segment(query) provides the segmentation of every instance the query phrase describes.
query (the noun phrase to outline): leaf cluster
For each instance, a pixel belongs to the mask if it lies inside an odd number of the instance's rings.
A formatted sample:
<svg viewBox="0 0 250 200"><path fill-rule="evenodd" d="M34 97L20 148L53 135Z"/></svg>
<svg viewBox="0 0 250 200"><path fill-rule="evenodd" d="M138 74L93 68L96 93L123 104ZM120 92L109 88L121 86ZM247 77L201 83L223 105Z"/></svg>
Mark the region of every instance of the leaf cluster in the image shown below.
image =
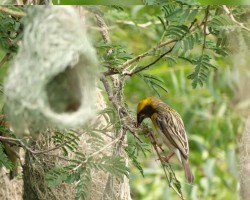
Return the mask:
<svg viewBox="0 0 250 200"><path fill-rule="evenodd" d="M146 154L151 152L150 146L146 143L142 143L136 140L131 136L128 136L127 147L125 147L125 151L127 152L129 158L134 166L138 169L142 176L144 176L144 172L140 162L139 163L139 159L138 159L141 154L143 154L145 158L148 155Z"/></svg>
<svg viewBox="0 0 250 200"><path fill-rule="evenodd" d="M22 38L23 21L20 17L16 17L7 13L4 12L0 12L0 48L6 52L7 53L16 53L18 48L17 41L18 41ZM14 10L22 10L21 8L11 7Z"/></svg>
<svg viewBox="0 0 250 200"><path fill-rule="evenodd" d="M204 37L202 30L198 25L197 15L201 12L198 7L192 7L192 9L183 5L176 6L170 3L161 7L164 14L164 18L158 17L161 21L165 32L166 32L165 36L168 38L174 39L177 41L174 47L174 52L178 52L177 53L178 58L183 59L187 58L196 45L201 45ZM198 79L198 74L193 72L192 78ZM176 61L176 59L170 55L166 58ZM195 87L198 85L193 82L193 86ZM199 79L201 83L205 79L200 79ZM188 27L187 24L191 24Z"/></svg>
<svg viewBox="0 0 250 200"><path fill-rule="evenodd" d="M162 24L165 37L176 40L176 42L172 53L166 56L167 62L171 65L178 62L174 56L177 54L177 59L185 60L196 66L193 72L187 78L193 80L192 85L195 89L198 85L203 86L207 79L210 69L217 69L211 62L211 60L219 56L227 56L230 52L230 41L228 35L237 32L237 38L243 41L239 42L248 46L249 44L249 34L246 34L244 29L241 29L220 7L214 6L209 6L205 7L195 6L190 7L180 3L167 2L162 8L163 17L158 16ZM200 52L196 50L199 48Z"/></svg>
<svg viewBox="0 0 250 200"><path fill-rule="evenodd" d="M132 58L132 54L125 49L125 48L120 45L103 44L99 44L98 46L97 44L97 49L98 47L101 53L102 51L103 55L101 59L104 67L111 68L119 65L123 63L127 60Z"/></svg>
<svg viewBox="0 0 250 200"><path fill-rule="evenodd" d="M3 166L10 170L13 169L13 164L8 158L4 151L4 147L2 143L0 141L0 168Z"/></svg>
<svg viewBox="0 0 250 200"><path fill-rule="evenodd" d="M87 124L84 128L84 134L88 135L88 139L86 141L88 150L85 151L89 153L84 153L79 150L79 142L81 134L77 131L73 130L67 131L56 130L52 136L54 144L57 146L60 146L64 153L64 156L68 157L68 164L64 166L57 167L50 169L46 175L46 180L50 187L55 187L61 184L61 183L74 184L76 185L75 199L88 199L90 195L91 191L92 179L91 174L93 174L93 171L101 171L105 172L122 179L124 175L128 176L128 172L129 170L126 166L124 161L122 157L117 156L113 155L109 156L101 154L102 149L106 143L104 136L113 137L109 135L112 130L109 126L114 125L114 130L116 122L118 126L118 124L116 115L113 109L107 108L99 112L99 117L103 117L103 119L108 123L99 123L98 126L95 122ZM73 158L69 157L70 153L74 155Z"/></svg>
<svg viewBox="0 0 250 200"><path fill-rule="evenodd" d="M147 5L161 5L166 4L166 0L143 0L143 3ZM199 5L200 3L198 1L194 0L173 0L172 2L180 3L184 5Z"/></svg>
<svg viewBox="0 0 250 200"><path fill-rule="evenodd" d="M55 146L58 146L64 144L62 143L66 143L60 148L63 150L64 154L64 156L68 156L69 154L69 152L74 152L76 151L80 140L78 136L78 133L72 130L70 131L64 131L56 130L53 135L52 138Z"/></svg>
<svg viewBox="0 0 250 200"><path fill-rule="evenodd" d="M13 168L13 164L6 154L5 149L4 151L5 146L0 140L0 167L4 166L5 167L8 169L12 169ZM4 137L9 136L15 138L16 138L16 135L10 130L4 126L2 125L0 125L0 136L6 136ZM2 121L1 123L3 123Z"/></svg>
<svg viewBox="0 0 250 200"><path fill-rule="evenodd" d="M207 55L203 54L205 55L202 55L195 60L192 60L192 63L195 64L195 71L191 74L187 76L188 79L192 79L193 80L192 84L193 88L196 88L198 84L201 86L203 86L203 82L207 79L208 73L210 68L212 68L216 69L216 67L214 66L209 62L211 58Z"/></svg>
<svg viewBox="0 0 250 200"><path fill-rule="evenodd" d="M153 75L147 74L139 74L139 77L143 80L144 80L147 85L155 91L158 95L159 96L160 96L160 92L158 88L162 89L163 91L168 92L168 90L167 90L165 82L159 77Z"/></svg>
<svg viewBox="0 0 250 200"><path fill-rule="evenodd" d="M103 156L99 158L89 157L89 158L84 154L76 152L75 157L71 161L69 165L62 167L54 168L50 170L47 174L45 178L48 183L49 187L55 187L61 184L61 183L76 184L76 188L75 199L86 199L90 196L91 188L91 172L94 170L103 171L111 174L118 177L118 178L122 179L123 175L128 176L128 168L124 164L123 158L116 156Z"/></svg>

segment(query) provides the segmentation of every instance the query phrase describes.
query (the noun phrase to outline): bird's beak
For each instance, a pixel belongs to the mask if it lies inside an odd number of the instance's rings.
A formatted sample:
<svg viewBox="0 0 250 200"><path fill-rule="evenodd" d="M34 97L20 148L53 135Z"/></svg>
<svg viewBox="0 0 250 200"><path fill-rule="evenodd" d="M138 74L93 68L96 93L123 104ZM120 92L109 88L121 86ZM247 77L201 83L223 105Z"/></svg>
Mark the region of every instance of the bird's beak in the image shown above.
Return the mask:
<svg viewBox="0 0 250 200"><path fill-rule="evenodd" d="M137 114L137 129L139 127L144 118L143 115Z"/></svg>

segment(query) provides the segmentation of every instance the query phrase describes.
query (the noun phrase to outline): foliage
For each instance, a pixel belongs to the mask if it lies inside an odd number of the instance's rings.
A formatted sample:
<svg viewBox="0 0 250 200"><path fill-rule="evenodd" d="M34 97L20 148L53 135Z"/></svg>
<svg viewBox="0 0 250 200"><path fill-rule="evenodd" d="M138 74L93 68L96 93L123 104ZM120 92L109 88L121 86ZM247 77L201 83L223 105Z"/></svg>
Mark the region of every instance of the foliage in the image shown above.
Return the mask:
<svg viewBox="0 0 250 200"><path fill-rule="evenodd" d="M111 109L107 108L107 109L101 111L99 116L106 116L106 125L102 125L94 127L94 125L90 124L85 127L85 133L90 137L86 142L90 149L89 150L90 155L81 153L79 147L79 132L74 130L66 131L61 131L57 130L52 137L55 145L60 146L64 153L64 157L69 157L69 155L73 153L74 157L68 160L69 164L65 166L61 166L53 168L47 173L45 178L48 183L49 187L55 187L63 183L71 184L76 183L76 188L75 199L88 199L91 189L91 183L92 181L91 174L94 170L98 171L102 171L108 173L121 179L124 175L128 176L128 169L125 165L124 161L121 157L112 155L110 156L100 156L105 144L103 137L106 133L107 135L110 130L110 124L116 124L116 122L112 121L118 119L111 116L115 113Z"/></svg>
<svg viewBox="0 0 250 200"><path fill-rule="evenodd" d="M159 96L160 96L160 92L159 92L158 88L160 88L164 91L167 92L167 88L164 86L165 84L163 80L156 76L151 75L147 74L139 74L139 77L144 80L147 85L155 91L158 95Z"/></svg>
<svg viewBox="0 0 250 200"><path fill-rule="evenodd" d="M1 34L0 41L0 48L6 52L7 53L14 53L16 52L18 48L17 41L20 40L22 34L21 33L23 26L21 18L9 15L8 13L0 12L0 36ZM12 7L10 7L14 10L19 10L17 11L23 10L22 8Z"/></svg>
<svg viewBox="0 0 250 200"><path fill-rule="evenodd" d="M141 0L127 0L126 2L119 0L121 1L113 0L94 0L96 1L88 0L77 0L73 2L72 2L69 0L53 0L53 4L58 5L137 5L141 4Z"/></svg>
<svg viewBox="0 0 250 200"><path fill-rule="evenodd" d="M4 152L4 148L1 142L0 143L0 167L4 166L5 167L8 169L12 169L13 167L13 165L11 161L9 160L7 156Z"/></svg>
<svg viewBox="0 0 250 200"><path fill-rule="evenodd" d="M195 176L195 186L186 185L183 171L178 163L175 159L171 160L174 172L179 179L187 199L231 199L233 200L238 198L237 191L238 180L237 179L237 139L243 128L243 117L238 114L238 110L231 105L236 97L232 92L229 86L233 80L227 76L221 79L223 72L217 72L217 78L213 80L214 72L208 78L207 87L198 89L194 92L186 77L189 72L188 67L182 66L176 66L177 72L162 66L155 70L150 71L156 76L160 76L163 79L168 80L172 83L168 86L169 94L160 96L166 102L167 102L179 112L183 119L188 134L190 149L190 164ZM148 155L141 164L143 166L144 178L142 178L135 168L131 170L133 175L132 186L134 193L134 199L150 199L155 198L161 200L169 198L174 199L178 199L174 193L169 189L164 178L164 174L159 165L155 166L155 156L152 158ZM139 81L136 77L127 83L126 95L131 97L131 106L137 103L139 99L146 95L147 96L154 95L154 92L150 91L135 94L134 84ZM224 95L220 96L221 92Z"/></svg>
<svg viewBox="0 0 250 200"><path fill-rule="evenodd" d="M0 140L0 167L4 166L5 167L8 169L13 169L13 163L9 159L6 154L4 150L4 146L2 142ZM16 138L15 134L7 128L6 127L1 125L0 128L0 136L10 136ZM3 133L5 134L2 134Z"/></svg>
<svg viewBox="0 0 250 200"><path fill-rule="evenodd" d="M77 150L79 140L80 140L77 133L73 131L69 131L65 132L61 131L55 131L53 136L52 136L54 144L55 145L60 145L64 143L66 144L61 147L64 153L64 156L68 156L69 155L69 151L74 152Z"/></svg>
<svg viewBox="0 0 250 200"><path fill-rule="evenodd" d="M16 137L15 133L4 126L1 125L0 128L0 132L5 134L6 135L10 136L14 138L16 138Z"/></svg>
<svg viewBox="0 0 250 200"><path fill-rule="evenodd" d="M224 75L225 65L229 65L229 56L237 49L248 49L249 34L230 18L221 7L211 6L207 19L205 18L207 7L188 7L170 3L162 7L162 13L157 15L162 27L152 25L146 28L151 34L146 34L144 28L142 32L133 31L133 27L125 27L132 32L126 35L131 40L130 47L134 41L138 41L138 46L134 49L135 55L141 53L136 50L144 48L139 44L144 42L144 38L153 40L152 35L158 35L160 41L168 38L177 40L174 50L168 54L160 61L140 73L139 77L133 76L126 81L125 97L129 107L134 110L139 100L146 96L153 96L158 93L148 84L153 90L147 90L147 86L139 79L145 74L150 77L157 77L157 79L164 80L164 86L168 88L168 95L160 90L161 98L178 110L183 118L190 139L190 161L193 171L195 171L195 186L186 185L184 180L180 180L188 199L234 199L238 199L237 188L238 183L237 176L237 146L236 142L243 127L243 116L239 116L237 109L232 106L237 94L237 89L233 94L230 86L234 78ZM139 167L132 168L132 192L134 199L178 199L175 193L168 188L163 171L154 165L156 157L149 159L149 152L146 160L138 157L143 171L144 179L137 171ZM150 59L138 61L133 67L145 66L158 56L167 51L168 47L163 50L159 49L150 54ZM177 177L183 177L183 172L174 160L173 168ZM241 9L229 8L240 16L237 20L241 21L243 16ZM138 16L151 11L144 9L137 10L138 15L134 14L136 22ZM186 77L192 78L192 87L198 88L194 91ZM204 38L204 27L206 19L207 34ZM237 69L244 74L244 69ZM206 84L205 88L198 87ZM134 155L141 154L137 151ZM133 153L130 157L134 160ZM241 32L235 36L235 32ZM230 37L232 33L235 38ZM114 36L113 41L117 41ZM190 67L194 65L194 70ZM145 23L141 21L137 23ZM210 69L218 69L213 71ZM231 39L236 39L236 42Z"/></svg>
<svg viewBox="0 0 250 200"><path fill-rule="evenodd" d="M128 170L123 161L121 157L108 156L104 156L96 159L92 158L87 158L86 155L77 152L74 159L71 160L71 164L63 167L54 168L48 172L45 178L48 183L50 187L55 187L64 182L70 184L76 183L76 188L75 199L88 199L90 194L91 184L91 171L95 169L110 173L111 174L120 178L124 175L128 175Z"/></svg>
<svg viewBox="0 0 250 200"><path fill-rule="evenodd" d="M238 105L240 101L237 97L242 79L235 75L227 75L225 66L230 64L228 55L237 52L250 51L249 33L236 21L248 24L249 9L238 7L229 7L236 20L226 13L222 6L200 6L198 1L167 1L146 0L146 4L160 4L159 7L136 6L132 7L102 7L98 8L104 19L108 21L108 27L111 43L104 44L100 35L94 33L93 37L100 60L100 70L111 83L110 75L116 75L119 80L124 80L120 90L116 90L117 84L111 84L114 92L108 99L117 96L125 102L116 108L111 102L108 107L99 113L108 124L88 125L84 128L84 132L89 138L86 142L90 149L90 156L79 151L79 141L80 135L78 131L70 130L65 131L59 130L53 134L53 142L63 150L65 158L69 160L67 165L51 169L46 176L46 180L51 187L55 187L64 182L76 185L75 199L88 199L92 182L91 173L95 170L111 174L120 178L124 175L128 176L129 169L125 166L123 159L117 155L103 156L99 153L104 147L104 136L109 137L113 140L119 130L127 129L123 122L129 123L134 120L129 118L121 119L122 107L133 116L138 102L142 97L158 95L167 103L178 111L182 117L188 134L190 149L190 164L195 176L195 185L187 185L184 180L183 171L175 159L171 160L171 166L173 170L167 170L170 177L178 176L178 179L172 178L175 188L182 188L187 199L237 199L238 186L237 175L237 140L242 130L244 117L239 115L239 107L249 106L249 101L242 105ZM131 176L131 184L133 199L180 199L169 186L164 173L157 160L154 150L150 150L150 141L140 134L141 142L136 140L134 136L128 134L128 145L125 149L133 166L130 164ZM14 30L12 19L7 18L6 29ZM3 50L12 50L5 39L2 46ZM237 73L244 73L246 69L237 68ZM74 155L74 159L68 159L70 154ZM2 156L0 146L0 159L5 160ZM240 86L236 88L235 79ZM236 37L232 39L232 35Z"/></svg>
<svg viewBox="0 0 250 200"><path fill-rule="evenodd" d="M187 76L188 79L192 79L193 80L192 85L195 89L197 86L198 83L201 86L203 86L203 83L206 79L208 75L207 75L210 67L211 68L215 68L216 70L216 67L215 67L211 64L209 62L210 59L208 55L202 55L196 60L192 60L192 64L193 62L196 66L195 67L195 71L191 74Z"/></svg>
<svg viewBox="0 0 250 200"><path fill-rule="evenodd" d="M243 5L247 4L247 2L243 0L238 1L236 2L233 0L222 0L218 2L219 1L213 0L172 0L175 2L181 3L187 5L237 5ZM143 4L144 3L147 5L161 5L166 3L166 0L143 0Z"/></svg>
<svg viewBox="0 0 250 200"><path fill-rule="evenodd" d="M124 47L123 47L120 45L115 45L103 44L103 42L100 42L102 43L96 46L99 50L102 55L103 66L106 67L112 66L116 66L121 64L127 60L132 58L132 57L131 53L127 52ZM109 50L111 51L112 49L112 53L109 54L105 53L109 51Z"/></svg>
<svg viewBox="0 0 250 200"><path fill-rule="evenodd" d="M146 157L148 152L149 154L151 151L148 144L146 143L141 143L136 140L130 136L128 138L127 144L128 144L125 150L128 154L129 157L132 162L133 165L138 169L142 176L144 176L144 173L143 168L140 162L139 161L139 157L141 153Z"/></svg>

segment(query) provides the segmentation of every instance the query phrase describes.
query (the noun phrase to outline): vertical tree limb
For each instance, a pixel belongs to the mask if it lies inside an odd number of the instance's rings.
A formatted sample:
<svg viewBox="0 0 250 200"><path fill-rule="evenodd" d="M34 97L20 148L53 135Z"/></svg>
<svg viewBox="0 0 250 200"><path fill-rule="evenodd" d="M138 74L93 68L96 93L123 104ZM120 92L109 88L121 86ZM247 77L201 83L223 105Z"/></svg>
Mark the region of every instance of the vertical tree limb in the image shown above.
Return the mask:
<svg viewBox="0 0 250 200"><path fill-rule="evenodd" d="M249 116L246 122L245 129L242 136L241 140L240 149L240 192L243 200L248 200L250 196L250 188L249 190L250 182L250 140L250 116Z"/></svg>

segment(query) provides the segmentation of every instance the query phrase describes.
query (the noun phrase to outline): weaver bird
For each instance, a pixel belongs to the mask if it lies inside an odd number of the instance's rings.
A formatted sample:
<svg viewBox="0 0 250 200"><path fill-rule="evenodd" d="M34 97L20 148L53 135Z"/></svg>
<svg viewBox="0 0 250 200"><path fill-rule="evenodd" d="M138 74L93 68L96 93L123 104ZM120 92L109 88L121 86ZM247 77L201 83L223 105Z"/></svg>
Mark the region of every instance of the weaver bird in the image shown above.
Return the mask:
<svg viewBox="0 0 250 200"><path fill-rule="evenodd" d="M184 169L186 178L188 182L192 183L194 181L194 177L192 173L190 168L188 159L189 153L189 147L187 138L185 130L184 124L179 114L173 109L160 100L152 97L148 97L141 100L137 107L137 126L139 126L145 118L150 118L162 140L164 144L168 147L171 152L171 156L169 158L174 154L176 155L182 164Z"/></svg>

